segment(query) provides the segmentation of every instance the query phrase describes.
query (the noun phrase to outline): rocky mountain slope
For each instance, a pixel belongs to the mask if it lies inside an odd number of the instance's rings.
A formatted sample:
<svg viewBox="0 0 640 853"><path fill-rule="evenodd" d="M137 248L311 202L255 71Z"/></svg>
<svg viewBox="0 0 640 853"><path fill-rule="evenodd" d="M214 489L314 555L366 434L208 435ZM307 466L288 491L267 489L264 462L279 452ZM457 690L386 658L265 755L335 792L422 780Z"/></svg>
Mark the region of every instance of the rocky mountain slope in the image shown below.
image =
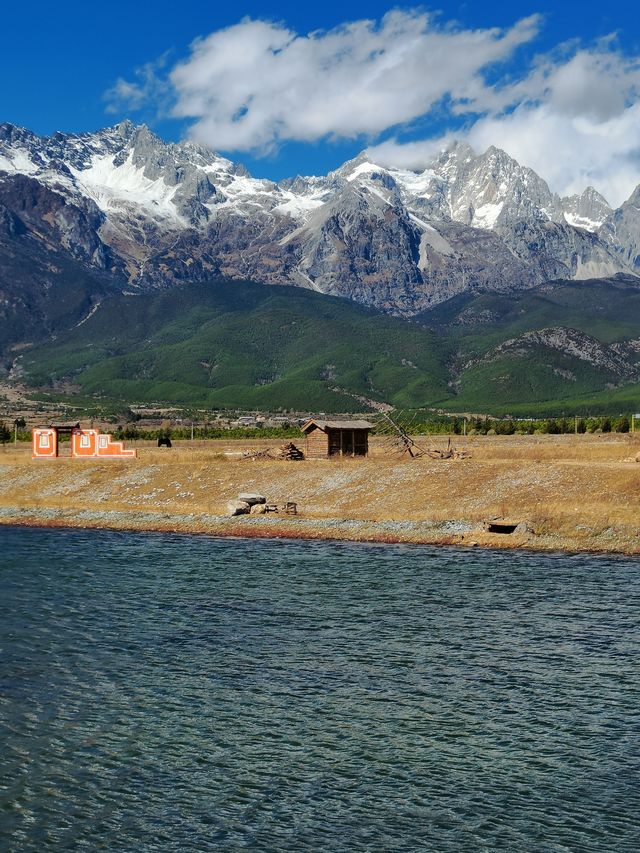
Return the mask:
<svg viewBox="0 0 640 853"><path fill-rule="evenodd" d="M570 198L557 197L540 177L495 147L478 156L467 145L455 144L440 154L422 173L382 168L362 155L326 176L297 178L276 183L251 177L245 168L193 143L166 144L144 127L125 122L93 134L58 134L45 138L8 124L0 126L0 298L17 300L22 283L3 273L4 257L19 254L47 257L54 268L71 262L86 275L98 274L102 287L133 293L219 277L293 285L349 299L397 315L410 316L462 293L490 291L508 293L533 287L551 279L584 279L640 273L640 188L615 212L593 188ZM98 296L92 291L88 302L94 305Z"/></svg>

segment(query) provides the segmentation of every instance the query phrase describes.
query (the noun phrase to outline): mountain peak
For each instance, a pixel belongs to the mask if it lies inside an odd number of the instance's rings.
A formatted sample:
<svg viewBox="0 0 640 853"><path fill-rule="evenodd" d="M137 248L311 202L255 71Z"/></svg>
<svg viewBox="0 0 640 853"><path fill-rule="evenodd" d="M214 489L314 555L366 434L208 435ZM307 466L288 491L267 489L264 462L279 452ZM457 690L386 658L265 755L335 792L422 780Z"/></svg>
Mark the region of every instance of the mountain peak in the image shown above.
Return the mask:
<svg viewBox="0 0 640 853"><path fill-rule="evenodd" d="M601 203L605 204L609 206L608 202L603 195L596 190L593 186L589 185L584 190L581 195L582 198L589 199Z"/></svg>
<svg viewBox="0 0 640 853"><path fill-rule="evenodd" d="M624 204L623 207L629 205L640 208L640 183L634 190L628 199Z"/></svg>
<svg viewBox="0 0 640 853"><path fill-rule="evenodd" d="M608 204L593 188L567 199L559 199L539 176L493 145L478 156L466 142L454 140L421 171L381 166L366 150L328 175L275 182L254 178L241 166L192 141L165 142L148 127L124 121L91 134L58 134L43 138L11 125L0 125L0 201L15 219L9 230L15 233L23 209L31 212L24 222L38 234L37 219L47 216L60 231L62 251L78 243L78 226L71 224L70 211L92 231L86 246L100 245L125 271L131 288L170 286L178 281L206 281L219 269L230 277L302 285L406 314L474 287L509 291L550 280L632 270L636 255L634 205L640 206L640 186L629 201L628 231L617 224L615 231L600 227L612 215ZM47 198L48 211L43 203L32 205L32 198Z"/></svg>
<svg viewBox="0 0 640 853"><path fill-rule="evenodd" d="M355 157L346 161L338 168L328 173L327 178L339 177L347 179L355 173L362 171L362 167L366 168L370 166L377 168L369 156L367 151L363 150Z"/></svg>
<svg viewBox="0 0 640 853"><path fill-rule="evenodd" d="M135 129L135 125L127 118L110 129L116 130L123 138L129 138L132 134Z"/></svg>
<svg viewBox="0 0 640 853"><path fill-rule="evenodd" d="M435 162L442 162L450 159L454 159L460 161L467 162L477 157L475 150L467 143L461 140L453 139L440 151L439 155L435 158Z"/></svg>
<svg viewBox="0 0 640 853"><path fill-rule="evenodd" d="M581 194L577 194L561 199L565 221L575 227L583 228L589 231L594 232L598 230L612 213L612 209L604 197L591 186L588 186Z"/></svg>

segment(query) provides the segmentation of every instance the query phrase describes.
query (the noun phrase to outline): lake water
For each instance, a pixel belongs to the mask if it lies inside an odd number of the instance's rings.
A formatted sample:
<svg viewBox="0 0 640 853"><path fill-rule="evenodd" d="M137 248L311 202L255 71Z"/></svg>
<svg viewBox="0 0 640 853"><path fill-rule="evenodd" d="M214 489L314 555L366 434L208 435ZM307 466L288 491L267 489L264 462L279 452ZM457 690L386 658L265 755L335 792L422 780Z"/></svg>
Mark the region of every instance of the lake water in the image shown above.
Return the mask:
<svg viewBox="0 0 640 853"><path fill-rule="evenodd" d="M0 851L232 851L248 848L267 851L639 851L640 847L640 559L316 542L236 540L152 534L0 528Z"/></svg>

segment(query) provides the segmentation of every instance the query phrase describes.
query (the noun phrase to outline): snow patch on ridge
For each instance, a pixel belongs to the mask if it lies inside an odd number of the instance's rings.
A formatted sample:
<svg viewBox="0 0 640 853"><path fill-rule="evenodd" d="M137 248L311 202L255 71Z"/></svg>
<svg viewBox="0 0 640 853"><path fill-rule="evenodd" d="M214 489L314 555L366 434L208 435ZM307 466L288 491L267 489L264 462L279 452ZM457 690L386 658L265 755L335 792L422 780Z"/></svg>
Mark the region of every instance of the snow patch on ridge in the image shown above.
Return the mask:
<svg viewBox="0 0 640 853"><path fill-rule="evenodd" d="M10 158L4 155L0 155L0 171L4 171L13 174L21 174L30 175L34 174L38 171L38 167L29 157L27 153L23 149L17 148L10 151Z"/></svg>
<svg viewBox="0 0 640 853"><path fill-rule="evenodd" d="M357 165L347 176L347 181L352 182L363 175L374 173L387 172L387 170L368 161L364 161Z"/></svg>
<svg viewBox="0 0 640 853"><path fill-rule="evenodd" d="M428 198L432 196L431 187L432 183L437 176L435 172L431 169L427 169L420 173L404 170L393 170L392 175L401 188L410 196L418 198Z"/></svg>
<svg viewBox="0 0 640 853"><path fill-rule="evenodd" d="M474 227L490 230L494 228L504 205L504 201L497 203L486 203L475 209L472 221Z"/></svg>
<svg viewBox="0 0 640 853"><path fill-rule="evenodd" d="M311 212L324 204L325 200L323 199L300 195L295 195L292 193L287 193L287 200L277 205L273 208L274 212L292 217L294 219L303 219Z"/></svg>
<svg viewBox="0 0 640 853"><path fill-rule="evenodd" d="M595 221L591 219L566 212L565 211L564 216L566 222L573 227L581 228L589 231L595 233L602 224L604 220L600 221Z"/></svg>
<svg viewBox="0 0 640 853"><path fill-rule="evenodd" d="M178 213L172 199L177 190L177 185L171 187L166 184L163 178L153 180L146 177L142 169L133 164L133 155L131 152L122 165L115 166L113 154L93 156L89 169L70 169L78 185L105 212L116 209L124 203L142 207L151 213L154 218L171 219L183 224L183 218Z"/></svg>

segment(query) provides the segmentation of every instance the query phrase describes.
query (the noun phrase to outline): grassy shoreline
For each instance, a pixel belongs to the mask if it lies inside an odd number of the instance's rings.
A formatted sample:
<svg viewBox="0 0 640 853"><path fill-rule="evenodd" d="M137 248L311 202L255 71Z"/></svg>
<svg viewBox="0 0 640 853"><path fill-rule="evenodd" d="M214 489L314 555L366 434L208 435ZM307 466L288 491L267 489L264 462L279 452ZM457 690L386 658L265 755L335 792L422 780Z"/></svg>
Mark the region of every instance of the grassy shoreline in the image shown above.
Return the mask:
<svg viewBox="0 0 640 853"><path fill-rule="evenodd" d="M66 459L33 462L26 446L0 451L0 524L144 530L195 534L410 543L582 552L640 554L640 463L635 460L640 451L640 437L617 435L579 436L474 436L453 441L470 456L456 461L398 457L386 443L374 441L371 456L365 460L327 460L296 462L243 459L242 452L267 446L270 442L182 442L168 452L142 444L137 461L85 461ZM278 515L226 518L226 502L246 489L262 491L273 504L295 499L301 514L295 517ZM498 515L527 523L527 531L508 535L484 532L482 522ZM432 437L429 446L445 446L445 437Z"/></svg>

